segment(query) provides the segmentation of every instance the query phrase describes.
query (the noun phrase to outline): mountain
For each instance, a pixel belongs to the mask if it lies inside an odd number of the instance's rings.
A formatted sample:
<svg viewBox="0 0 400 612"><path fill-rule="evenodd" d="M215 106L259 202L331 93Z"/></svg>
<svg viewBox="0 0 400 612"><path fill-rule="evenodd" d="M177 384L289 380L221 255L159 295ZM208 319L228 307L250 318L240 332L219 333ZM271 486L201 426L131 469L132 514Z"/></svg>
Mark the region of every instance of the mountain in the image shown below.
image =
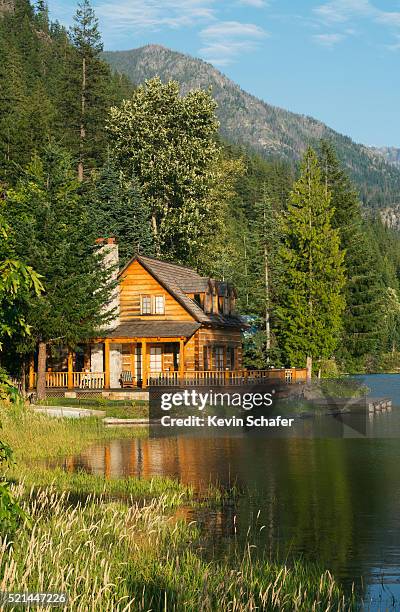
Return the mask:
<svg viewBox="0 0 400 612"><path fill-rule="evenodd" d="M400 168L400 148L392 147L371 147L372 151L377 154L381 155L385 160L396 167Z"/></svg>
<svg viewBox="0 0 400 612"><path fill-rule="evenodd" d="M363 201L370 208L390 207L400 202L400 170L386 161L382 155L369 147L353 142L350 138L338 133L319 121L310 117L293 113L269 104L244 91L236 84L210 64L198 59L168 49L158 45L150 45L127 51L104 52L104 58L116 71L126 74L136 85L157 75L164 81L172 79L180 82L183 95L193 89L211 87L213 96L217 102L222 137L231 142L251 148L264 156L278 156L290 161L297 161L308 144L315 145L320 138L327 138L332 140L337 150L338 156L347 167L353 179L358 186Z"/></svg>

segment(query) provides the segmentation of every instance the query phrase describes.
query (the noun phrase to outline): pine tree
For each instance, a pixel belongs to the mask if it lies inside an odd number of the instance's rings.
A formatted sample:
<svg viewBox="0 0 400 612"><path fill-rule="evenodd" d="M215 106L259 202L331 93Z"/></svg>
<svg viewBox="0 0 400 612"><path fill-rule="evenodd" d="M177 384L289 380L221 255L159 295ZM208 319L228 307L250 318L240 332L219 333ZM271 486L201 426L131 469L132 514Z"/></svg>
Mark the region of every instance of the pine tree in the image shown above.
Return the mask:
<svg viewBox="0 0 400 612"><path fill-rule="evenodd" d="M320 163L325 187L331 194L331 204L334 210L332 226L340 231L341 246L345 254L346 283L345 290L346 308L343 319L343 340L340 345L339 357L347 362L353 358L358 359L377 350L381 328L379 324L381 313L381 301L383 284L376 251L374 247L375 240L370 236L365 223L362 218L359 198L346 173L341 166L331 142L323 141L320 148Z"/></svg>
<svg viewBox="0 0 400 612"><path fill-rule="evenodd" d="M272 351L273 347L274 308L277 304L277 297L281 272L280 260L278 256L282 238L280 227L278 210L274 207L270 191L274 186L264 183L262 196L254 207L254 220L251 225L254 254L254 274L256 281L253 288L257 311L261 313L263 324L263 330L265 342L265 359L268 364L273 356L277 359L276 350Z"/></svg>
<svg viewBox="0 0 400 612"><path fill-rule="evenodd" d="M121 172L117 170L112 162L108 161L96 178L92 189L89 188L88 203L91 217L95 225L98 236L102 237L115 236L119 245L120 262L123 266L135 253L141 253L147 255L153 255L153 240L151 228L151 216L150 211L143 197L139 186L134 176L127 178Z"/></svg>
<svg viewBox="0 0 400 612"><path fill-rule="evenodd" d="M311 370L312 359L321 359L331 357L339 341L341 326L341 318L345 303L342 294L345 281L343 269L343 254L340 250L340 242L339 231L332 227L333 210L331 206L331 196L323 182L321 172L315 152L309 147L304 157L301 168L301 174L291 193L287 211L282 225L283 235L283 246L280 251L282 262L285 267L285 286L278 311L282 347L289 363L293 366L303 366L307 363Z"/></svg>
<svg viewBox="0 0 400 612"><path fill-rule="evenodd" d="M36 0L36 22L41 31L47 33L49 29L49 14L48 5L45 0Z"/></svg>
<svg viewBox="0 0 400 612"><path fill-rule="evenodd" d="M46 353L48 345L61 344L73 349L79 341L86 340L99 332L112 314L103 307L108 304L112 289L107 271L95 245L96 236L91 219L82 205L80 191L69 154L54 145L49 145L41 158L35 156L15 189L8 193L6 208L7 218L13 227L14 249L20 259L42 275L45 293L29 301L26 311L26 319L31 328L31 342L26 344L26 351L32 350L34 342L39 344L38 395L43 396L45 385Z"/></svg>
<svg viewBox="0 0 400 612"><path fill-rule="evenodd" d="M27 161L28 149L27 135L28 129L28 98L25 84L21 57L15 45L9 44L2 36L1 25L0 21L0 82L1 86L0 107L0 180L11 181L15 178L17 170L16 164Z"/></svg>
<svg viewBox="0 0 400 612"><path fill-rule="evenodd" d="M111 77L109 69L100 59L100 54L103 49L100 33L98 27L98 21L89 0L83 0L79 4L74 18L75 24L71 29L70 36L73 46L66 49L63 78L64 84L61 89L61 98L60 103L63 109L62 118L66 123L68 135L67 143L78 159L78 176L80 181L84 179L85 166L91 167L99 163L99 140L104 144L104 134L103 130L108 107L111 106L110 91L110 83Z"/></svg>

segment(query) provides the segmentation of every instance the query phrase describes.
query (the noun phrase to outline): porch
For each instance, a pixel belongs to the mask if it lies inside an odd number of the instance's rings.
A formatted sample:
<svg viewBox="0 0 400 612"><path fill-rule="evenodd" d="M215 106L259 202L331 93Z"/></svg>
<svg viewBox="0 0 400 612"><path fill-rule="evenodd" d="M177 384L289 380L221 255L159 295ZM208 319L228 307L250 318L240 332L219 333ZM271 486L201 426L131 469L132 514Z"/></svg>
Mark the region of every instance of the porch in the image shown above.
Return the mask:
<svg viewBox="0 0 400 612"><path fill-rule="evenodd" d="M106 384L107 372L46 372L46 388L50 390L71 391L118 391L118 393L129 392L156 386L163 386L174 387L183 386L187 387L194 386L235 386L248 385L272 381L280 381L290 384L305 382L307 374L306 369L293 368L289 369L239 370L187 371L183 373L177 372L148 372L146 378L141 380L135 379L131 388L123 389ZM30 377L30 389L36 386L37 374L33 373Z"/></svg>
<svg viewBox="0 0 400 612"><path fill-rule="evenodd" d="M131 337L128 329L126 336L122 336L119 329L112 336L94 341L90 344L83 345L75 352L62 349L57 358L48 357L48 370L46 374L46 386L48 390L91 392L116 391L120 392L145 390L149 387L158 386L176 387L181 386L236 386L259 383L264 381L279 380L289 383L302 382L306 380L306 369L279 369L245 370L242 365L242 352L240 338L223 334L205 337L193 332L197 329L183 330L180 323L180 331L186 331L185 335L173 336L171 326L164 336ZM37 376L34 359L32 360L29 373L29 389L35 389L37 381Z"/></svg>

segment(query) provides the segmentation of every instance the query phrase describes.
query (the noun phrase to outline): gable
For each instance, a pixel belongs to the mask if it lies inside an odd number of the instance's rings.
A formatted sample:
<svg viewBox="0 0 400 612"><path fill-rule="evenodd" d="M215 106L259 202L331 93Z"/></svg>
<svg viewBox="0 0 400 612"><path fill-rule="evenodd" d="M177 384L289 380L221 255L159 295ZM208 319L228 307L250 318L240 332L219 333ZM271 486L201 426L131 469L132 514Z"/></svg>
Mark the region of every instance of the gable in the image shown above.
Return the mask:
<svg viewBox="0 0 400 612"><path fill-rule="evenodd" d="M136 320L157 321L155 320L194 321L195 319L179 302L171 293L168 289L151 275L137 259L129 263L123 271L120 277L120 318L121 322ZM142 295L154 296L159 295L163 295L165 299L165 315L141 315L140 308L140 301Z"/></svg>

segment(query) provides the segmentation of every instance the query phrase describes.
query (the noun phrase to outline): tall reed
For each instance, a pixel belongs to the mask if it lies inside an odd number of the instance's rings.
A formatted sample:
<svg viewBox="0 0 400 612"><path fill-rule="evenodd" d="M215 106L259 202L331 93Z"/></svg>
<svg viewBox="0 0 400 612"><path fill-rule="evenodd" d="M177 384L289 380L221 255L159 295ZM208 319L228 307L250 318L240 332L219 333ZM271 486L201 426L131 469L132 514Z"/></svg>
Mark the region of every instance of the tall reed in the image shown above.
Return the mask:
<svg viewBox="0 0 400 612"><path fill-rule="evenodd" d="M285 612L337 611L351 610L352 602L346 599L332 576L301 564L286 567L254 559L250 545L241 559L206 562L202 557L196 526L178 520L166 512L169 505L167 498L161 497L145 505L134 503L127 505L90 498L81 503L72 504L67 493L59 494L51 488L27 492L21 483L15 490L33 521L33 528L20 527L12 543L0 539L0 591L61 591L69 594L70 602L68 608L77 612L146 611L196 612L273 610Z"/></svg>

